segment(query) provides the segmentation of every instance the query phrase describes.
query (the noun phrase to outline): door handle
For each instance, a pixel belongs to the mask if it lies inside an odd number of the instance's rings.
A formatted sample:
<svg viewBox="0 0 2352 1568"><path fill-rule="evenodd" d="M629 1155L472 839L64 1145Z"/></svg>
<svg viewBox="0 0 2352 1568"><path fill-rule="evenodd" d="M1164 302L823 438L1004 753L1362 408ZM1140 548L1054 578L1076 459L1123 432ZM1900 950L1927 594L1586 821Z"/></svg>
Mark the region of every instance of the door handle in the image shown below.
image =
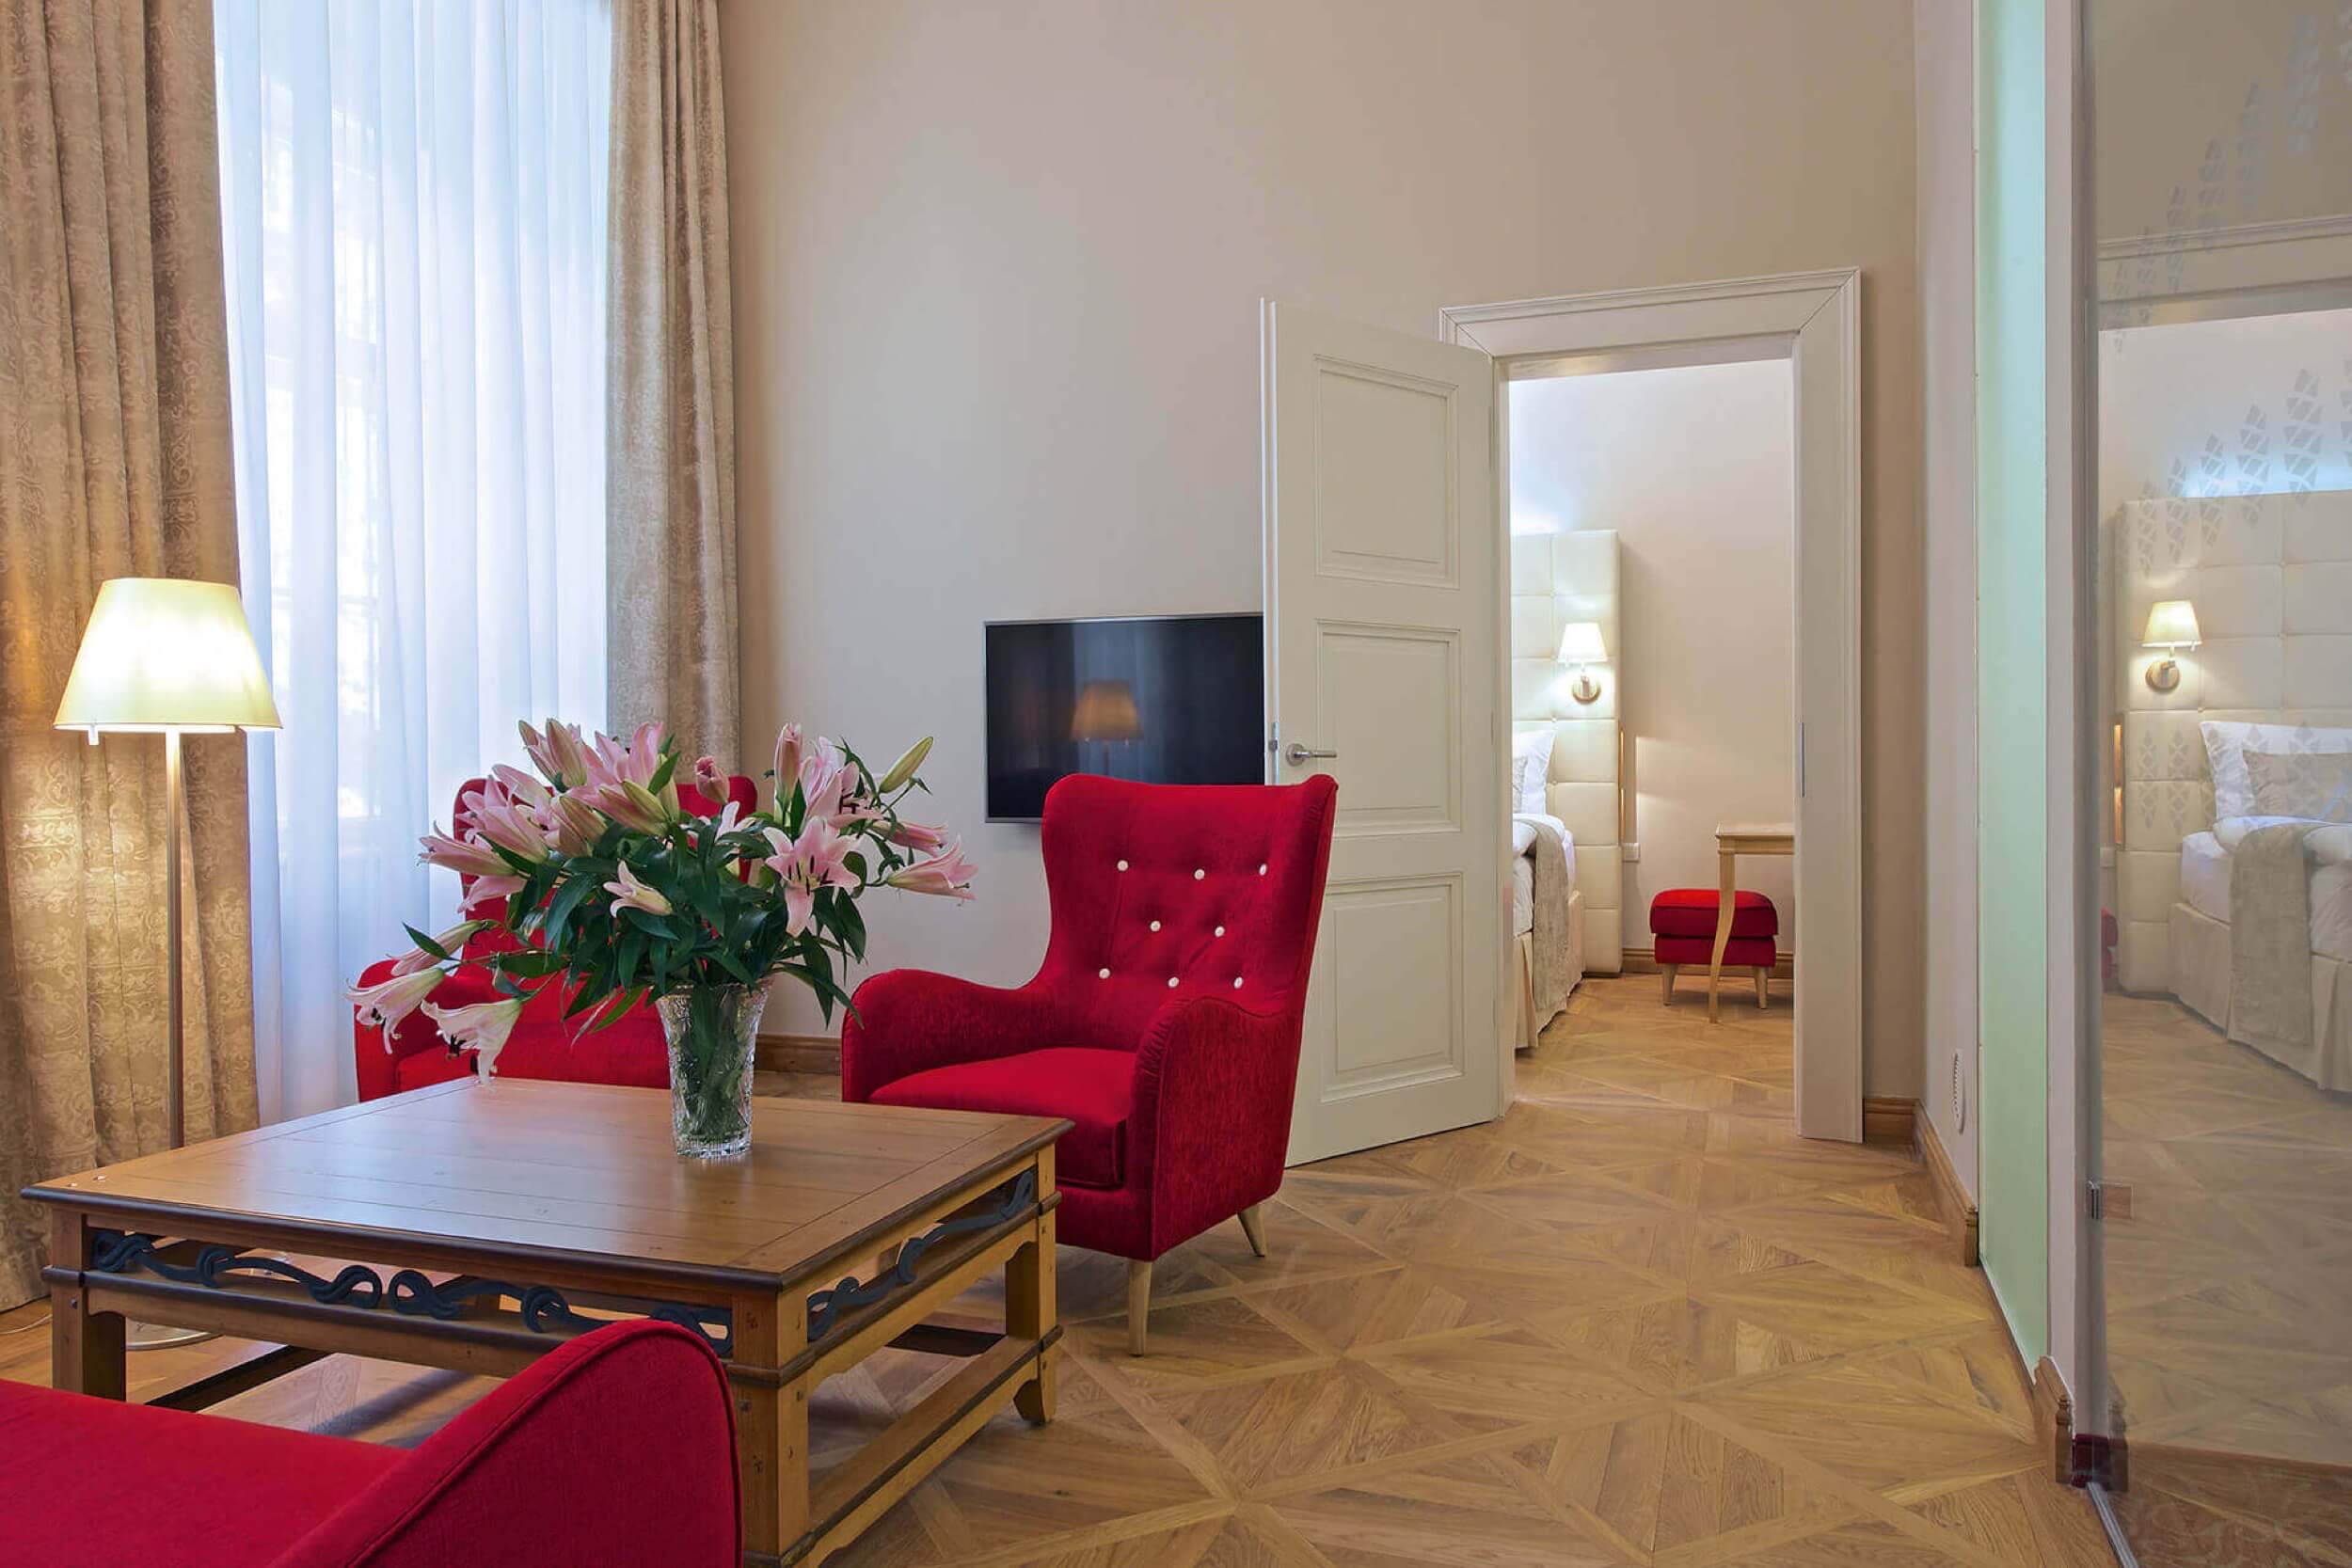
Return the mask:
<svg viewBox="0 0 2352 1568"><path fill-rule="evenodd" d="M1312 749L1298 741L1293 741L1286 746L1283 752L1284 760L1293 767L1304 766L1311 759L1334 759L1338 754L1336 751Z"/></svg>

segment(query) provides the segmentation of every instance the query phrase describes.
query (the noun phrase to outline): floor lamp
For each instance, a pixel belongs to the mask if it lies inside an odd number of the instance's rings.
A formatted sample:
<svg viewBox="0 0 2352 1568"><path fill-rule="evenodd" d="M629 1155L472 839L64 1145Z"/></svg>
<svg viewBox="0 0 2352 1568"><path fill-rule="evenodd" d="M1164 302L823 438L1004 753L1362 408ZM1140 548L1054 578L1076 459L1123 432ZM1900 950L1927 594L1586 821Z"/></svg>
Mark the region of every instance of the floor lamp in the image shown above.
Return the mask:
<svg viewBox="0 0 2352 1568"><path fill-rule="evenodd" d="M93 746L103 732L159 733L164 738L167 831L166 839L167 1028L167 1117L170 1148L184 1144L181 838L184 816L182 736L280 727L278 716L234 585L176 578L118 578L102 582L56 718L56 728L86 731ZM132 1338L139 1349L210 1338L209 1334L151 1328Z"/></svg>

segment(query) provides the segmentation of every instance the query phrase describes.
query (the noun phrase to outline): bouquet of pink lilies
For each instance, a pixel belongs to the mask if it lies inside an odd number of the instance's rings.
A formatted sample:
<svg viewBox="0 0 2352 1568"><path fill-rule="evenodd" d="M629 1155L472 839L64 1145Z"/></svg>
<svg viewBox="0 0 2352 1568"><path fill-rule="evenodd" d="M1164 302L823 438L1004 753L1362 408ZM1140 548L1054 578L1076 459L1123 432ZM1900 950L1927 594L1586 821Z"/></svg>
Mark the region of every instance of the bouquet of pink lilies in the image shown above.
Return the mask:
<svg viewBox="0 0 2352 1568"><path fill-rule="evenodd" d="M675 1117L681 1152L723 1155L747 1146L751 1044L768 981L785 974L811 989L826 1017L850 999L836 976L866 953L866 930L856 902L879 886L968 900L973 868L945 829L910 820L900 814L932 742L921 739L878 776L847 746L786 726L774 745L771 798L748 811L730 799L717 762L704 756L689 771L696 790L725 805L712 817L682 809L676 777L680 758L655 723L625 741L550 720L543 730L521 724L522 743L539 776L501 765L463 802L472 820L461 834L437 831L424 837L421 860L471 878L456 925L433 936L408 927L415 947L382 983L349 992L362 1018L389 1027L421 1007L454 1047L473 1049L486 1075L518 1020L531 983L557 978L569 994L564 1016L599 1029L651 997L660 1012L671 1051ZM501 1001L443 1010L426 1000L447 973L470 966L487 974ZM522 940L505 951L468 952L476 934L501 924ZM474 913L502 898L499 919Z"/></svg>

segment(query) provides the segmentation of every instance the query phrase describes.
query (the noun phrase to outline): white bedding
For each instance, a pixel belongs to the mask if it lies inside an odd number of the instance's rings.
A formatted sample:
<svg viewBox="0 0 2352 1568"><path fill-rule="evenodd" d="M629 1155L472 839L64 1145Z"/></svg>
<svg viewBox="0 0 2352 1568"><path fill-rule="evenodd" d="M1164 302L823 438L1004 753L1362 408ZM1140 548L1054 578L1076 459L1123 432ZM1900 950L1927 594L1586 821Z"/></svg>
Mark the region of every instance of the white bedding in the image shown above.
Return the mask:
<svg viewBox="0 0 2352 1568"><path fill-rule="evenodd" d="M2181 847L2181 899L2198 913L2227 926L2231 913L2230 845L2239 842L2254 828L2281 819L2236 817L2218 823L2215 832L2187 835ZM2352 853L2337 859L2320 843L2333 836L2323 830L2307 837L2306 847L2319 863L2311 869L2311 952L2341 961L2352 963Z"/></svg>
<svg viewBox="0 0 2352 1568"><path fill-rule="evenodd" d="M1534 918L1533 864L1531 858L1523 852L1516 855L1511 862L1512 916L1512 934L1516 936L1532 931Z"/></svg>
<svg viewBox="0 0 2352 1568"><path fill-rule="evenodd" d="M1529 853L1539 823L1548 825L1559 833L1566 850L1567 877L1566 895L1576 893L1576 862L1573 837L1559 818L1546 815L1519 813L1512 815L1511 836L1512 936L1532 931L1534 916L1533 863Z"/></svg>

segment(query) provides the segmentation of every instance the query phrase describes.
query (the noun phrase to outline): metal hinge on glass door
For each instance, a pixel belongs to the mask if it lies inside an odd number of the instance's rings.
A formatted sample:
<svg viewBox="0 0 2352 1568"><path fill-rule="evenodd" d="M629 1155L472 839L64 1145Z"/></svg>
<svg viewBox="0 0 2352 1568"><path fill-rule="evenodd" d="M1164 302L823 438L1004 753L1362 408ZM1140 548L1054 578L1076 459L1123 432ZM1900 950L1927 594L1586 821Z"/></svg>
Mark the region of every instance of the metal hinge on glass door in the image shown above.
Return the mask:
<svg viewBox="0 0 2352 1568"><path fill-rule="evenodd" d="M2132 1189L2128 1184L2117 1183L2096 1179L2086 1180L2085 1211L2090 1218L2105 1220L2129 1220L2132 1216Z"/></svg>

